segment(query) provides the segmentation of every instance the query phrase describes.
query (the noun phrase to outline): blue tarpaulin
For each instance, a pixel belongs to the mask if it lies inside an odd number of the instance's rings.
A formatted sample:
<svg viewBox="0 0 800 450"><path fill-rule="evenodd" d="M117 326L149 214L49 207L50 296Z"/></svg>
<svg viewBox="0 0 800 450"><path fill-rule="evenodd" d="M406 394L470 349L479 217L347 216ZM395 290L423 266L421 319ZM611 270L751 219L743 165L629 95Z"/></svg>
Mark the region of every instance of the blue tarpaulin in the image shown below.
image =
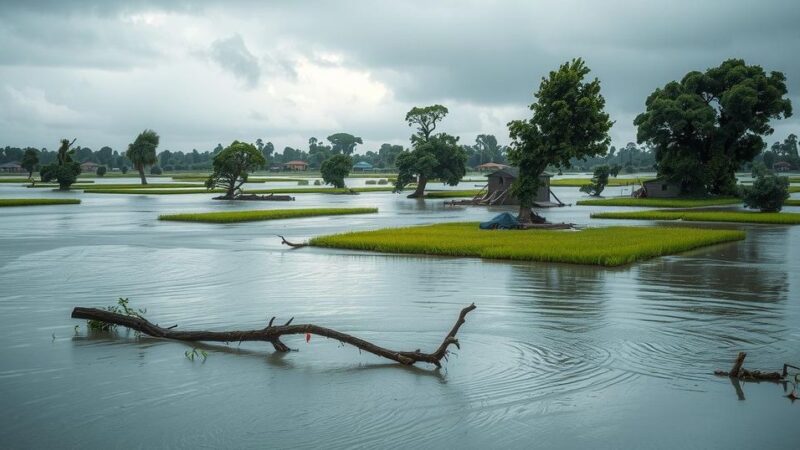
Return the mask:
<svg viewBox="0 0 800 450"><path fill-rule="evenodd" d="M519 228L519 223L516 217L510 213L506 212L496 216L490 220L486 222L481 222L479 226L482 229L514 229Z"/></svg>

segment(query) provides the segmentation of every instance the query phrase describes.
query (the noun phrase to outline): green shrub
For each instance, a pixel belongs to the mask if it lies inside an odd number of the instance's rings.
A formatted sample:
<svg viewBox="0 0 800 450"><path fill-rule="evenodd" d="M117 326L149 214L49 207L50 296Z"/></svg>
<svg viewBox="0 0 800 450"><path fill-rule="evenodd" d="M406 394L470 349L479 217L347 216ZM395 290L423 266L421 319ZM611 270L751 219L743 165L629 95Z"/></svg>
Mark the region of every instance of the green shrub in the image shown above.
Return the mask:
<svg viewBox="0 0 800 450"><path fill-rule="evenodd" d="M365 181L366 186L367 185L375 185L377 184L377 180L371 179L369 179Z"/></svg>
<svg viewBox="0 0 800 450"><path fill-rule="evenodd" d="M316 186L321 186L321 180L317 179L318 180L315 180L313 184Z"/></svg>
<svg viewBox="0 0 800 450"><path fill-rule="evenodd" d="M156 165L151 167L150 172L151 175L160 175L163 173L161 167L160 167Z"/></svg>
<svg viewBox="0 0 800 450"><path fill-rule="evenodd" d="M388 180L386 179L379 179L377 182L378 185L386 185L388 184Z"/></svg>
<svg viewBox="0 0 800 450"><path fill-rule="evenodd" d="M297 183L298 186L304 186L309 185L309 181L307 180L299 180Z"/></svg>
<svg viewBox="0 0 800 450"><path fill-rule="evenodd" d="M107 168L104 166L99 166L96 171L96 175L100 177L103 177L107 172Z"/></svg>
<svg viewBox="0 0 800 450"><path fill-rule="evenodd" d="M752 186L742 186L740 189L743 200L746 207L754 209L758 209L764 212L779 212L782 208L784 201L790 197L789 192L789 182L788 178L761 174L756 179Z"/></svg>

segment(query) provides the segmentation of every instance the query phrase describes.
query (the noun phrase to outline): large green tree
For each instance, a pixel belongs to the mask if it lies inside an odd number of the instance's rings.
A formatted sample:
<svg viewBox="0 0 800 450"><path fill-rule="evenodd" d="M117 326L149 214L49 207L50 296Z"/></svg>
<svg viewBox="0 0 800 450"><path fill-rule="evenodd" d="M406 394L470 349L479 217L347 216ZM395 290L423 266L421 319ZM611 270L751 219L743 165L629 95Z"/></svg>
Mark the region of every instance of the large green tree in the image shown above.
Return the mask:
<svg viewBox="0 0 800 450"><path fill-rule="evenodd" d="M350 156L342 154L336 154L323 162L320 169L323 180L326 184L332 185L336 188L345 188L345 183L344 179L348 176L351 170L353 164L353 160Z"/></svg>
<svg viewBox="0 0 800 450"><path fill-rule="evenodd" d="M23 156L20 164L29 174L28 179L32 178L32 174L36 167L39 162L38 151L32 148L27 148Z"/></svg>
<svg viewBox="0 0 800 450"><path fill-rule="evenodd" d="M363 144L362 138L346 133L337 133L327 137L327 139L331 144L331 149L334 154L339 154L350 155L354 152L356 145Z"/></svg>
<svg viewBox="0 0 800 450"><path fill-rule="evenodd" d="M54 180L58 183L60 190L69 190L70 186L77 181L77 177L81 172L81 168L79 163L73 160L73 156L76 150L70 148L75 141L74 139L71 143L68 139L61 139L56 160L40 169L40 174L43 182L48 182Z"/></svg>
<svg viewBox="0 0 800 450"><path fill-rule="evenodd" d="M646 100L646 110L635 119L634 123L638 128L637 141L647 143L654 149L659 176L680 183L684 193L736 194L735 171L745 162L749 162L764 149L765 145L762 137L773 132L769 120L792 116L791 101L785 97L787 91L784 73L772 71L768 76L760 66L747 64L741 59L732 59L704 72L694 71L686 74L680 82L674 81L654 91Z"/></svg>
<svg viewBox="0 0 800 450"><path fill-rule="evenodd" d="M466 172L465 164L467 157L462 147L458 145L458 138L445 133L432 134L437 125L448 113L447 108L441 105L433 105L425 107L415 107L406 114L406 122L411 126L416 126L418 131L411 136L412 147L411 151L403 151L395 158L395 164L398 170L398 175L395 185L395 190L400 191L408 184L416 180L417 188L407 198L417 198L423 196L428 180L436 178L449 185L456 186Z"/></svg>
<svg viewBox="0 0 800 450"><path fill-rule="evenodd" d="M125 156L130 160L134 167L138 170L142 185L146 185L145 167L157 164L158 160L156 150L159 143L159 135L153 130L147 129L138 135L134 142L129 145Z"/></svg>
<svg viewBox="0 0 800 450"><path fill-rule="evenodd" d="M606 154L610 140L608 132L613 123L604 109L605 101L600 92L600 80L583 81L590 71L582 59L578 58L562 65L542 80L538 91L534 94L536 101L530 105L533 115L530 119L513 121L508 124L512 141L508 153L508 160L519 168L519 175L513 185L513 191L520 202L519 221L530 222L532 215L531 208L540 184L539 176L551 165L560 170L570 167L570 160Z"/></svg>
<svg viewBox="0 0 800 450"><path fill-rule="evenodd" d="M213 172L206 181L206 186L209 190L220 186L226 190L225 199L234 199L237 191L240 190L242 185L247 181L249 172L255 171L266 163L266 161L261 152L253 145L245 142L233 141L230 145L215 155L213 162Z"/></svg>

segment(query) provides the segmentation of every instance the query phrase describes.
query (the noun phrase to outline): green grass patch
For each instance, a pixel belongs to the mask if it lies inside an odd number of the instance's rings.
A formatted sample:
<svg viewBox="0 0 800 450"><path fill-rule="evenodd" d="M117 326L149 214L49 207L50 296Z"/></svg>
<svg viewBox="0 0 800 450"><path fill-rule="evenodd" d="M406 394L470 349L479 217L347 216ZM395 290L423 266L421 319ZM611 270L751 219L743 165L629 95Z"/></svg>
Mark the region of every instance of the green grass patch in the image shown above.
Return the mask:
<svg viewBox="0 0 800 450"><path fill-rule="evenodd" d="M213 223L230 223L271 220L320 216L378 213L378 208L309 208L307 209L253 210L198 213L190 213L166 215L160 215L159 220Z"/></svg>
<svg viewBox="0 0 800 450"><path fill-rule="evenodd" d="M464 198L468 197L471 198L479 194L482 191L478 189L471 190L460 190L438 191L427 191L425 195L426 198L436 199L445 198Z"/></svg>
<svg viewBox="0 0 800 450"><path fill-rule="evenodd" d="M477 223L448 223L432 225L348 233L311 238L310 244L314 246L383 252L512 260L537 261L609 266L617 266L664 255L677 253L704 246L744 239L746 234L742 231L660 227L621 227L591 228L580 231L560 230L480 230Z"/></svg>
<svg viewBox="0 0 800 450"><path fill-rule="evenodd" d="M71 189L101 189L105 190L120 189L141 189L164 188L204 188L203 184L193 183L152 183L147 185L135 184L87 184L84 180L79 183L76 183L71 186ZM47 184L37 184L34 186L27 186L34 188L47 188L58 187L58 184L45 183Z"/></svg>
<svg viewBox="0 0 800 450"><path fill-rule="evenodd" d="M789 199L784 202L784 206L800 206L800 199Z"/></svg>
<svg viewBox="0 0 800 450"><path fill-rule="evenodd" d="M26 178L16 177L0 177L0 183L29 183L30 179Z"/></svg>
<svg viewBox="0 0 800 450"><path fill-rule="evenodd" d="M800 213L767 213L751 211L708 211L686 210L651 210L649 211L619 212L605 212L592 214L591 218L618 219L641 220L676 220L706 222L757 223L762 224L800 224Z"/></svg>
<svg viewBox="0 0 800 450"><path fill-rule="evenodd" d="M115 189L93 188L83 190L84 193L103 194L121 194L144 195L166 195L216 193L221 193L225 191L221 189L208 190L204 188L200 189L125 189L121 188Z"/></svg>
<svg viewBox="0 0 800 450"><path fill-rule="evenodd" d="M0 199L0 207L32 206L47 205L72 204L79 204L82 202L78 199L69 199L47 198L14 198L12 199Z"/></svg>
<svg viewBox="0 0 800 450"><path fill-rule="evenodd" d="M550 179L550 186L567 187L580 187L591 184L591 178L562 178L560 179ZM642 181L646 181L650 179L622 178L609 178L607 186L618 186L639 185Z"/></svg>
<svg viewBox="0 0 800 450"><path fill-rule="evenodd" d="M720 205L725 205L742 204L742 200L734 197L706 198L641 198L621 197L619 198L612 198L581 200L577 202L577 205L586 206L618 206L641 207L680 208L700 207Z"/></svg>
<svg viewBox="0 0 800 450"><path fill-rule="evenodd" d="M790 186L789 189L789 193L795 193L800 192L800 186Z"/></svg>

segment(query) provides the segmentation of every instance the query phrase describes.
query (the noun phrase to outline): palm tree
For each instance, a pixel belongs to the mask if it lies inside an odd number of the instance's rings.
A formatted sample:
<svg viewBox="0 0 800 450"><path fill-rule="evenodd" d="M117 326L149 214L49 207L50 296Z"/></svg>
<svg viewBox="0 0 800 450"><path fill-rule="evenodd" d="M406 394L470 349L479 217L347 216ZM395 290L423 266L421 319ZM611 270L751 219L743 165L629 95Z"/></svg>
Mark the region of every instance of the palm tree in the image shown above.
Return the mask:
<svg viewBox="0 0 800 450"><path fill-rule="evenodd" d="M156 149L159 143L159 135L153 130L147 129L138 135L135 141L129 145L126 155L133 165L138 171L140 176L142 186L147 184L144 167L156 164L158 160L156 153Z"/></svg>

